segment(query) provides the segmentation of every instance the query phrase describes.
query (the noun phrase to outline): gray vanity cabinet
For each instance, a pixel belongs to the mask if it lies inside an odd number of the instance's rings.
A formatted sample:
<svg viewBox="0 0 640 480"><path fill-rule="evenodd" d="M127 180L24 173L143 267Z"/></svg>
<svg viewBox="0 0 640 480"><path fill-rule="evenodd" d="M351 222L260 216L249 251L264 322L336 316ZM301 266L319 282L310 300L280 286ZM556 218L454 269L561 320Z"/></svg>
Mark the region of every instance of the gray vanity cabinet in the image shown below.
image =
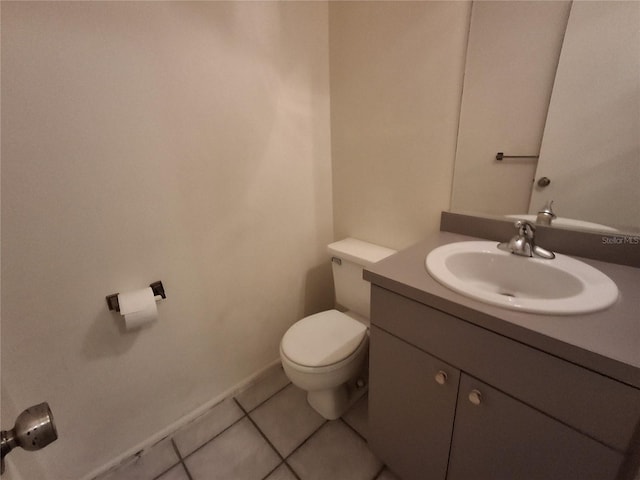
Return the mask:
<svg viewBox="0 0 640 480"><path fill-rule="evenodd" d="M529 480L599 480L616 478L622 458L619 454L538 411L474 378L463 374L461 378L447 480L469 480L473 479L510 480L516 479Z"/></svg>
<svg viewBox="0 0 640 480"><path fill-rule="evenodd" d="M372 326L371 333L369 399L369 411L375 419L370 425L369 443L381 456L384 462L389 465L405 480L418 479L444 479L446 475L460 371L414 347ZM429 476L418 475L414 472L429 472Z"/></svg>
<svg viewBox="0 0 640 480"><path fill-rule="evenodd" d="M640 390L599 374L372 284L369 402L369 442L373 451L404 480L610 480L633 477L618 475L626 459L630 457L635 437L640 429Z"/></svg>

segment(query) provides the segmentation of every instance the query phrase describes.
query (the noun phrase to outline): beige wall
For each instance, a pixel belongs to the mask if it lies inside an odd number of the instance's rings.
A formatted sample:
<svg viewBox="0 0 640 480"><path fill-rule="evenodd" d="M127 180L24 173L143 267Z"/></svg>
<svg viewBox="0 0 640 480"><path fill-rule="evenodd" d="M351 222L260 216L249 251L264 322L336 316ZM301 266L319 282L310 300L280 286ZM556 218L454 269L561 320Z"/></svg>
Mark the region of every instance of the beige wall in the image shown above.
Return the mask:
<svg viewBox="0 0 640 480"><path fill-rule="evenodd" d="M324 247L330 240L348 235L400 249L439 229L440 212L449 208L471 7L470 2L86 3L2 3L2 425L7 429L21 409L47 399L54 411L62 438L39 453L12 452L11 459L29 480L79 478L127 453L277 359L280 335L299 317L331 305L331 278ZM160 321L139 333L122 333L104 301L106 294L139 288L158 278L164 281L168 298L159 305Z"/></svg>
<svg viewBox="0 0 640 480"><path fill-rule="evenodd" d="M480 212L496 214L527 212L536 169L536 159L506 159L501 162L496 161L496 153L501 151L508 155L538 155L540 148L550 98L571 2L484 1L473 3L460 122L451 205L452 210L466 212Z"/></svg>
<svg viewBox="0 0 640 480"><path fill-rule="evenodd" d="M348 235L395 248L406 247L439 228L440 211L449 209L449 205L470 7L468 2L330 2L331 116L335 236L342 237Z"/></svg>
<svg viewBox="0 0 640 480"><path fill-rule="evenodd" d="M61 438L39 453L12 452L11 459L28 479L78 479L102 466L278 359L278 343L286 328L302 315L331 306L331 278L324 246L333 239L329 115L328 6L324 3L2 2L2 428L10 428L19 410L46 400L53 409ZM140 332L120 332L117 315L106 311L106 294L140 288L155 280L163 280L168 298L159 305L159 322Z"/></svg>

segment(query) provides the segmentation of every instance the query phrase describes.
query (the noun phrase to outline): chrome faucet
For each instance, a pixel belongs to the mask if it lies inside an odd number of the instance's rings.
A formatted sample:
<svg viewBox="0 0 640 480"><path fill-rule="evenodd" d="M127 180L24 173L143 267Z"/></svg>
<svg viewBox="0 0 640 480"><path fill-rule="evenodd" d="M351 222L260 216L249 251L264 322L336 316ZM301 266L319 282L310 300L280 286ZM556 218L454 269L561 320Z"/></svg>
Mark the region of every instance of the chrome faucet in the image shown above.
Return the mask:
<svg viewBox="0 0 640 480"><path fill-rule="evenodd" d="M511 238L509 242L503 242L497 245L499 249L510 252L517 255L528 257L532 257L536 256L546 259L555 259L555 254L535 244L535 229L534 225L527 221L517 220L514 225L518 232L515 236Z"/></svg>
<svg viewBox="0 0 640 480"><path fill-rule="evenodd" d="M537 213L536 223L543 225L551 225L553 219L557 218L556 214L552 211L553 200L549 200L545 206Z"/></svg>

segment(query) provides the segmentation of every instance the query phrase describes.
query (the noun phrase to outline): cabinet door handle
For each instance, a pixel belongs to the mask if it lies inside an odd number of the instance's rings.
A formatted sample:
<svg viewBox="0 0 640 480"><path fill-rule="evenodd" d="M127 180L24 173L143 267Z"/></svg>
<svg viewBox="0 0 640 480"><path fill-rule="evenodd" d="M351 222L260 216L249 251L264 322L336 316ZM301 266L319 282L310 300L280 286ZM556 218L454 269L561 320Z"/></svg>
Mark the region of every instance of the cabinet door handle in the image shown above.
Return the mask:
<svg viewBox="0 0 640 480"><path fill-rule="evenodd" d="M441 370L439 371L438 371L434 378L435 378L436 383L440 384L438 385L443 385L446 383L447 379L447 373Z"/></svg>
<svg viewBox="0 0 640 480"><path fill-rule="evenodd" d="M469 401L476 406L481 404L482 402L482 396L481 392L476 389L474 389L469 393L468 397Z"/></svg>

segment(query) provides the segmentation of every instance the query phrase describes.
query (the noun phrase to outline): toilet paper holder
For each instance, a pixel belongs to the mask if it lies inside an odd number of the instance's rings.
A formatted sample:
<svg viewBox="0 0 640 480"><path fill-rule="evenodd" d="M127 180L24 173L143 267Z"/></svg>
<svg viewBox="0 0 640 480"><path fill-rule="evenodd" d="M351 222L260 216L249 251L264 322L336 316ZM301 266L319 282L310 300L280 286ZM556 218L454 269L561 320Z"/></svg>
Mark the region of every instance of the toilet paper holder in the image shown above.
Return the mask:
<svg viewBox="0 0 640 480"><path fill-rule="evenodd" d="M110 311L120 312L120 307L118 299L119 292L111 295L106 296L106 300ZM161 281L157 281L150 284L149 286L152 290L154 296L160 295L163 299L167 299L163 285Z"/></svg>

